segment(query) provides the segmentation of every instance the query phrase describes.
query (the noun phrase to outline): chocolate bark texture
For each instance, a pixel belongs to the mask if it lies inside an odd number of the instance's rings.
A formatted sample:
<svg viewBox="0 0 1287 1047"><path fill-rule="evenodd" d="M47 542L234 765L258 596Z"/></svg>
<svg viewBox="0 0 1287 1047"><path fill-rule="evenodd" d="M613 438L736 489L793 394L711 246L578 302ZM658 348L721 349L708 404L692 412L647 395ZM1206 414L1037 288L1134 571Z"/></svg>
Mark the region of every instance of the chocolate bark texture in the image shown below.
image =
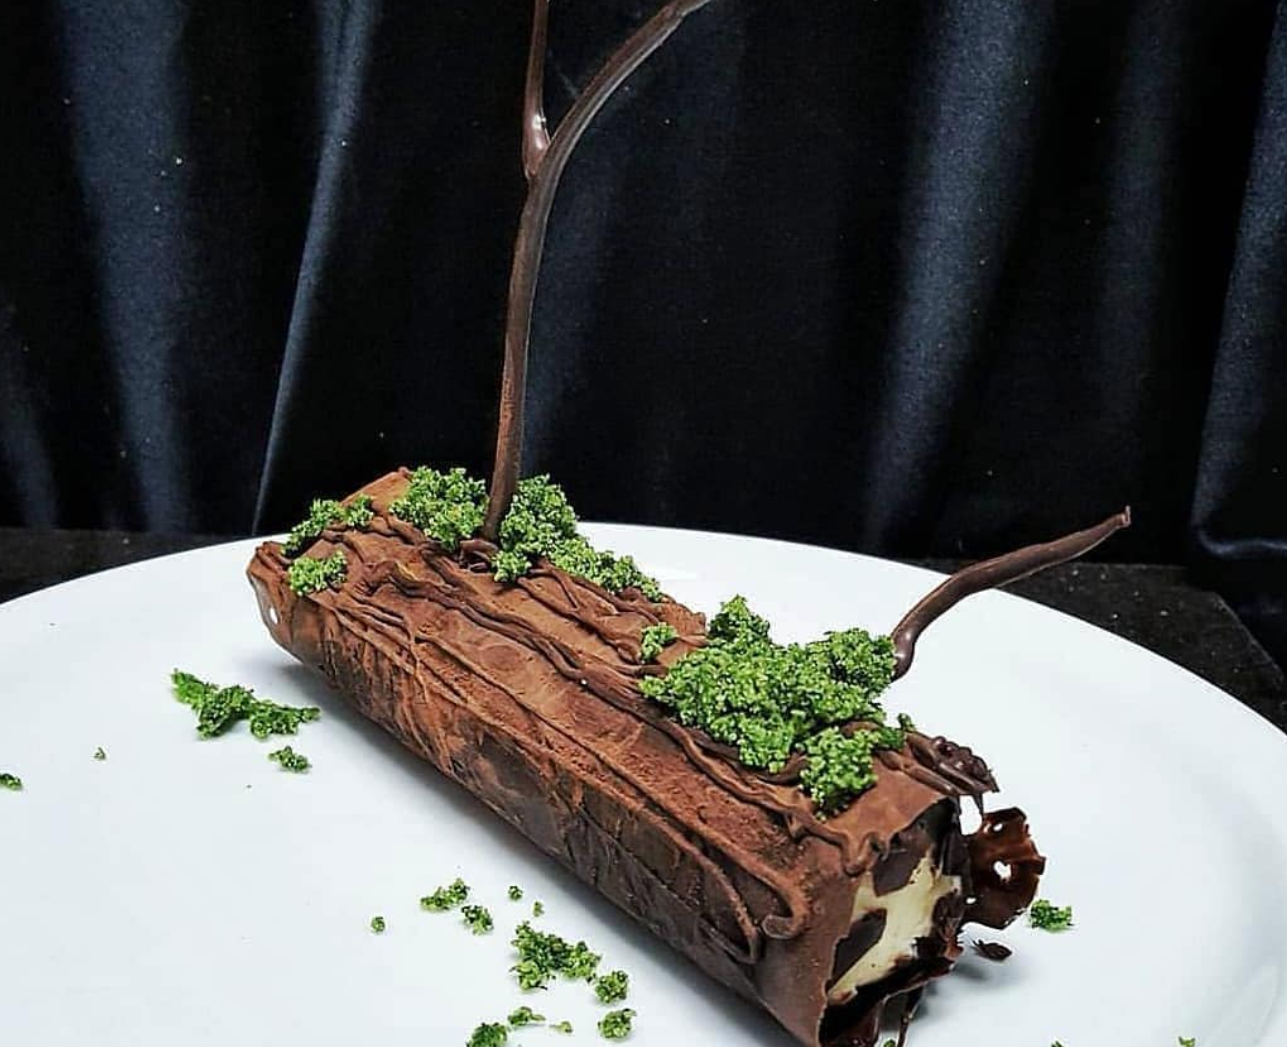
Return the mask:
<svg viewBox="0 0 1287 1047"><path fill-rule="evenodd" d="M452 554L388 511L406 488L409 473L401 469L365 487L376 515L367 528L325 531L307 554L318 558L344 552L348 571L342 584L300 597L288 585L289 560L278 543L261 544L247 570L265 623L281 647L320 671L362 712L471 793L541 848L721 983L767 1010L803 1044L868 1046L875 1041L886 1002L948 971L959 952L958 928L971 909L992 926L1007 923L1030 902L1042 866L1020 812L1002 812L970 839L961 834L958 802L996 789L986 764L965 747L913 733L905 749L878 754L877 783L840 814L821 821L795 784L775 782L735 762L638 692L639 679L664 669L705 641L704 617L669 599L654 603L633 589L617 594L542 562L515 583L497 583L487 569L493 546L475 538ZM860 884L891 898L925 862L960 886L935 900L931 921L905 960L840 1004L828 1007L828 989L881 937L884 915L854 913ZM640 633L663 621L679 634L655 664L640 664ZM985 861L993 878L977 891L975 861ZM1012 862L1018 875L997 879L992 865Z"/></svg>

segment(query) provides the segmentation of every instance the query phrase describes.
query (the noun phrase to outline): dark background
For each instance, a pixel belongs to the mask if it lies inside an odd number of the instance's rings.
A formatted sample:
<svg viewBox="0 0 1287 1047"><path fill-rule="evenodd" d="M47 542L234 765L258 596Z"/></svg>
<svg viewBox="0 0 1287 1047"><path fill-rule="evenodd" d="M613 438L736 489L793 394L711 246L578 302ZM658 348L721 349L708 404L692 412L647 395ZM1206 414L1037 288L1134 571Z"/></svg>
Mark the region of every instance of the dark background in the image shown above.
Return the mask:
<svg viewBox="0 0 1287 1047"><path fill-rule="evenodd" d="M553 472L585 516L779 535L893 556L975 557L1086 525L1129 501L1137 524L1100 553L1111 559L1189 564L1195 580L1219 589L1282 660L1287 635L1287 2L1017 3L999 0L713 0L611 102L572 160L555 210L534 325L527 469ZM241 534L289 525L315 494L339 495L399 463L490 465L508 253L523 192L516 131L530 6L523 0L440 2L29 0L0 10L0 524ZM658 1L557 0L547 94L555 120L598 62Z"/></svg>

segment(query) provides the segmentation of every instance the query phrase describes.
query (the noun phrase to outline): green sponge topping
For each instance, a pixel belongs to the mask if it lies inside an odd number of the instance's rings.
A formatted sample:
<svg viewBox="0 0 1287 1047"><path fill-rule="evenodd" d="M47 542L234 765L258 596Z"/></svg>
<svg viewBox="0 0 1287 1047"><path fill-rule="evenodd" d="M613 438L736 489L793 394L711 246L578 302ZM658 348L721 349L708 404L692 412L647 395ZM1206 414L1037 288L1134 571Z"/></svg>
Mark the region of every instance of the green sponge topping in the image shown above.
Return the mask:
<svg viewBox="0 0 1287 1047"><path fill-rule="evenodd" d="M347 505L331 499L319 499L312 502L308 517L291 529L283 548L287 556L297 556L329 527L343 528L348 527L363 529L369 525L374 515L371 496L359 495Z"/></svg>
<svg viewBox="0 0 1287 1047"><path fill-rule="evenodd" d="M664 675L640 680L642 693L663 705L684 725L699 728L718 742L734 747L745 765L776 774L793 756L802 755L806 761L800 776L801 785L824 815L835 813L875 782L874 752L904 746L903 729L886 724L880 696L894 678L893 642L858 629L829 633L823 639L805 644L778 645L769 636L769 625L738 596L726 602L709 624L707 646L689 652Z"/></svg>

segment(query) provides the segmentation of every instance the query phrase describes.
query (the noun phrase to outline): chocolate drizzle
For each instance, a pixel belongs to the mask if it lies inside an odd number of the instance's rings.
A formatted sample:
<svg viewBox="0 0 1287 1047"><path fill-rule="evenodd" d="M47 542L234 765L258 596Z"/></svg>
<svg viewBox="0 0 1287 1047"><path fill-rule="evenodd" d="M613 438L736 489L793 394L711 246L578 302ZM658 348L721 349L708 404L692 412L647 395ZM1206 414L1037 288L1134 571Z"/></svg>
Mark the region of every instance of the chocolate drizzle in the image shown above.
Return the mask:
<svg viewBox="0 0 1287 1047"><path fill-rule="evenodd" d="M913 606L891 631L895 652L895 679L901 677L911 667L918 638L932 622L965 598L978 592L1006 585L1042 570L1081 556L1093 549L1118 530L1131 525L1130 511L1129 507L1092 527L1046 543L1035 544L967 567L953 574Z"/></svg>

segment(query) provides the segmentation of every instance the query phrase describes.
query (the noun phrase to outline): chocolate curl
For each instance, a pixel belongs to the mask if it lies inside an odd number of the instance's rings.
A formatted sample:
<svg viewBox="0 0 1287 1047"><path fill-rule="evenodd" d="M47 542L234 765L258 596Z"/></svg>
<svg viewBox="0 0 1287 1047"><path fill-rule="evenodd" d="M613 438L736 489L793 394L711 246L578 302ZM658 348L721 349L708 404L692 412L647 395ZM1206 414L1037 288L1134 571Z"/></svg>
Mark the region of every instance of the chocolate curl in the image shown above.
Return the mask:
<svg viewBox="0 0 1287 1047"><path fill-rule="evenodd" d="M513 255L507 305L497 439L487 515L482 536L494 542L517 485L523 438L527 363L534 298L549 216L565 165L590 123L621 84L694 13L711 0L670 0L621 45L593 77L551 136L547 130L542 98L549 0L535 0L532 36L525 84L522 161L528 181L528 192L519 223Z"/></svg>
<svg viewBox="0 0 1287 1047"><path fill-rule="evenodd" d="M1088 553L1117 531L1131 524L1131 511L1127 507L1093 527L1044 543L1035 544L967 567L953 574L914 605L892 630L895 659L894 679L900 678L911 667L917 641L925 629L944 613L969 596L982 591L1003 586Z"/></svg>

